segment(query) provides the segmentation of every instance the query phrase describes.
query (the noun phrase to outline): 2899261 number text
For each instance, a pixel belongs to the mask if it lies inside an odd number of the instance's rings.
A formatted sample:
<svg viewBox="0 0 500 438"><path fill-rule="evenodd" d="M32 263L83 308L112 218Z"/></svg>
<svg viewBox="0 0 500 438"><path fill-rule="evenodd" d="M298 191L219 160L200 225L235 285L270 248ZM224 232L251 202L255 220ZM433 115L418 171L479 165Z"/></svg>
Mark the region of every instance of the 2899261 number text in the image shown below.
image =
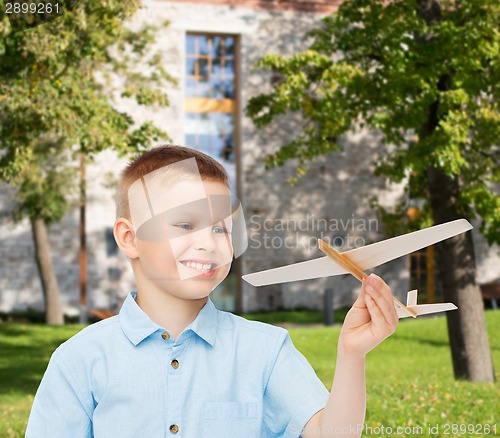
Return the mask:
<svg viewBox="0 0 500 438"><path fill-rule="evenodd" d="M6 14L25 14L29 13L34 14L53 14L51 13L59 14L61 10L59 3L15 3L5 3Z"/></svg>

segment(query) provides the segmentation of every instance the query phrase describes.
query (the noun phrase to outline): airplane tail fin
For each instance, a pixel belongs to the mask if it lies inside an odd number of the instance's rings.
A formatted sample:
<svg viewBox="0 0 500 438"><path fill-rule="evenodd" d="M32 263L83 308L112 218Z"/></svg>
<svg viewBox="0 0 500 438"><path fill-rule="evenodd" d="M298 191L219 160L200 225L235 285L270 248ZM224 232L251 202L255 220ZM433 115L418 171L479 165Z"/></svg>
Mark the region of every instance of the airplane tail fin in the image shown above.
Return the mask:
<svg viewBox="0 0 500 438"><path fill-rule="evenodd" d="M458 307L451 303L425 304L417 305L417 300L418 290L412 290L407 293L407 307L411 308L417 315L421 315L441 312L453 310L458 309ZM396 305L396 311L399 318L403 318L411 316L406 309Z"/></svg>
<svg viewBox="0 0 500 438"><path fill-rule="evenodd" d="M407 293L407 304L406 304L408 307L417 305L417 299L418 291L416 290L412 290Z"/></svg>

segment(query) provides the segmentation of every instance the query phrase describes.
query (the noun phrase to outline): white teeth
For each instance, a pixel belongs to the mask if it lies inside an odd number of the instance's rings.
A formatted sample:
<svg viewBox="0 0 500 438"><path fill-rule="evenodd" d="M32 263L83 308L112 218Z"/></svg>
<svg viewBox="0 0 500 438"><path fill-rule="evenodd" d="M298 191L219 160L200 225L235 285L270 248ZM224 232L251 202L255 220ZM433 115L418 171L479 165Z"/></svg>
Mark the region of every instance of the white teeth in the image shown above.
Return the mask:
<svg viewBox="0 0 500 438"><path fill-rule="evenodd" d="M211 270L212 266L216 267L212 264L205 264L188 261L189 262L184 262L184 263L187 267L201 271L207 271Z"/></svg>

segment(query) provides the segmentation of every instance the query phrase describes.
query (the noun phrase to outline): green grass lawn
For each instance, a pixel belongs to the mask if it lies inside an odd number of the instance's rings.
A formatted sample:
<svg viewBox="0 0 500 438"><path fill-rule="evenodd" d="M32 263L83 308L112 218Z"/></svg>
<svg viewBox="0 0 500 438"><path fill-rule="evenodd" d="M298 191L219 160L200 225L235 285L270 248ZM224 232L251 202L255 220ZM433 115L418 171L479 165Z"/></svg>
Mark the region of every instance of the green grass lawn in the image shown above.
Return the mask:
<svg viewBox="0 0 500 438"><path fill-rule="evenodd" d="M480 436L466 429L474 427L476 432L484 425L497 425L497 436L500 432L499 404L500 392L498 384L475 384L453 380L445 317L401 321L396 333L367 356L367 388L368 398L365 436L435 436L451 437ZM40 325L1 323L0 328L0 438L23 438L26 424L34 394L53 350L66 339L81 329L78 325L51 327ZM330 390L334 370L337 340L340 330L339 326L324 328L297 328L289 330L295 345L308 359L325 385ZM500 376L500 312L488 311L486 317L497 380ZM453 433L452 423L460 426L466 433ZM492 430L488 435L483 427L481 436L495 435ZM408 429L398 431L398 427ZM386 433L392 427L392 433ZM439 430L436 434L436 424Z"/></svg>
<svg viewBox="0 0 500 438"><path fill-rule="evenodd" d="M497 425L497 435L500 435L500 389L498 384L480 384L454 380L445 317L437 317L414 320L401 320L396 333L367 355L367 407L366 426L371 427L364 436L433 436L453 437L480 436L476 433L453 433L452 427L446 429L448 424L463 425L462 430L475 425ZM289 330L295 345L307 357L322 381L330 389L333 376L339 327ZM500 312L487 311L486 318L497 381L500 377ZM406 433L396 433L398 427L409 428ZM435 428L430 431L435 432L437 424L440 433L429 433L429 425ZM382 425L385 433L389 427L393 429L393 434L382 433ZM475 431L479 431L482 426L477 426Z"/></svg>

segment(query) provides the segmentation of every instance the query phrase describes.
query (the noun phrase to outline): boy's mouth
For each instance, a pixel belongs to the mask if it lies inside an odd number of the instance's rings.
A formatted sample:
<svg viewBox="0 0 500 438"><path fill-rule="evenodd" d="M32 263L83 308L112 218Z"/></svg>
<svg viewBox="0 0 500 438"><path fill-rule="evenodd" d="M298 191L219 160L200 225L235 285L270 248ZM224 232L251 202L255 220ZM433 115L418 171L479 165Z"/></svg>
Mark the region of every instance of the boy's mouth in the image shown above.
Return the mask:
<svg viewBox="0 0 500 438"><path fill-rule="evenodd" d="M190 269L194 271L199 275L204 276L202 277L208 278L212 277L215 273L218 264L207 261L195 260L183 260L179 262Z"/></svg>

